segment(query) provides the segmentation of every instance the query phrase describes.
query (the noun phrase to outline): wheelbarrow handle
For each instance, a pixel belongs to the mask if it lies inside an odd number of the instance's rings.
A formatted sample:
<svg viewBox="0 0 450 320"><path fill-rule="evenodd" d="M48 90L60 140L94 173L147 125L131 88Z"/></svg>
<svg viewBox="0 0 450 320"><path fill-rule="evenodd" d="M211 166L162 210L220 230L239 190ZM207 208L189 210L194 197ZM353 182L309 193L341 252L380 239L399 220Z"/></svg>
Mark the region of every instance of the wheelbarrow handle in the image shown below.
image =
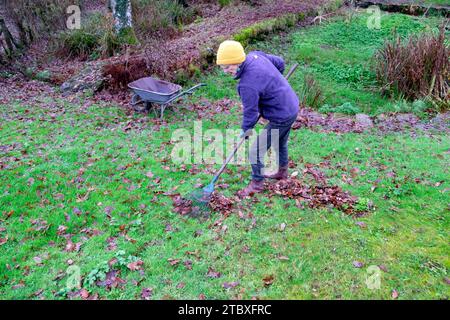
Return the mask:
<svg viewBox="0 0 450 320"><path fill-rule="evenodd" d="M181 92L176 95L170 99L164 104L168 104L182 96L188 94L192 94L193 92L194 91L200 87L205 86L207 85L205 83L201 83L191 87L191 88Z"/></svg>
<svg viewBox="0 0 450 320"><path fill-rule="evenodd" d="M197 89L203 86L207 86L206 85L205 83L201 83L199 84L198 84L183 92L183 94L189 94L196 90Z"/></svg>

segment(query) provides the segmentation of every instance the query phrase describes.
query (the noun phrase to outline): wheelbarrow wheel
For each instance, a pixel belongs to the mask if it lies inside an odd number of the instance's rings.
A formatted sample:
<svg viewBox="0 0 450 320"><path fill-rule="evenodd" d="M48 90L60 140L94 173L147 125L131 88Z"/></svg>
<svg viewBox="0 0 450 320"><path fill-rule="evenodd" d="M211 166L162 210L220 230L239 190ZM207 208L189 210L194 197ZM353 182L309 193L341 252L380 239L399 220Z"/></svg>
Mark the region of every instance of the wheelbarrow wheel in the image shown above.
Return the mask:
<svg viewBox="0 0 450 320"><path fill-rule="evenodd" d="M136 94L135 93L132 97L132 103L133 109L137 112L143 112L148 111L151 107L151 103L149 102L144 101Z"/></svg>

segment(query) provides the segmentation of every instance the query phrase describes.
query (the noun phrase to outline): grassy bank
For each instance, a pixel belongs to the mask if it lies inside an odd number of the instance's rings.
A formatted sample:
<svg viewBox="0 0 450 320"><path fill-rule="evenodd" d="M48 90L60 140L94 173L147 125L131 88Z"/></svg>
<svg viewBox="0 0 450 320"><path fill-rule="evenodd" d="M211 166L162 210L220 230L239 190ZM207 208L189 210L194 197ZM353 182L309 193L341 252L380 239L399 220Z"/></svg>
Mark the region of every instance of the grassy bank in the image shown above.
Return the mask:
<svg viewBox="0 0 450 320"><path fill-rule="evenodd" d="M376 62L373 57L376 52L386 40L391 40L398 36L405 38L411 35L423 32L437 32L442 19L436 17L424 18L382 12L379 29L368 28L374 24L371 15L364 12L348 11L347 13L328 19L319 26L303 28L281 36L273 36L262 42L253 42L248 46L248 50L261 50L278 54L284 57L288 65L297 62L302 66L293 76L290 81L300 95L305 92L307 97L317 91L322 93L318 103L309 106L317 108L327 105L332 108L346 104L350 104L363 112L370 114L376 114L392 111L413 111L413 105L404 101L401 97L388 97L381 94L380 88L376 81L374 66ZM233 81L218 73L212 77L205 77L210 86L203 92L211 98L216 98L222 95L235 97ZM304 79L314 79L313 92L305 88L309 82ZM218 81L222 84L219 89L213 84Z"/></svg>

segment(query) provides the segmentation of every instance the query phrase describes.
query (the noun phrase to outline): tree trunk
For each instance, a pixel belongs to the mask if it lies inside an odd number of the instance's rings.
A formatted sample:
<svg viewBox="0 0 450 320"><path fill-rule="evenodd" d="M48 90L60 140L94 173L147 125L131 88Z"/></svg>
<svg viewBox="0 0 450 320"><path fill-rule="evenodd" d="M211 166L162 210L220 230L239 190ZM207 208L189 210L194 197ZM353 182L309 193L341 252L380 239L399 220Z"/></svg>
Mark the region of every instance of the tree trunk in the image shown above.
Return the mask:
<svg viewBox="0 0 450 320"><path fill-rule="evenodd" d="M21 45L25 47L28 47L32 42L34 38L33 33L31 29L24 21L18 20L17 20L15 24L16 24L19 33L19 37Z"/></svg>
<svg viewBox="0 0 450 320"><path fill-rule="evenodd" d="M3 34L4 43L6 44L5 50L7 54L7 55L11 55L13 51L17 48L18 48L18 45L7 27L4 19L0 17L0 34Z"/></svg>
<svg viewBox="0 0 450 320"><path fill-rule="evenodd" d="M132 18L131 0L110 0L108 4L113 14L116 33L118 34L121 41L125 43L134 44L138 42L133 29Z"/></svg>
<svg viewBox="0 0 450 320"><path fill-rule="evenodd" d="M177 0L177 2L183 6L185 8L189 7L188 2L187 4L186 0Z"/></svg>

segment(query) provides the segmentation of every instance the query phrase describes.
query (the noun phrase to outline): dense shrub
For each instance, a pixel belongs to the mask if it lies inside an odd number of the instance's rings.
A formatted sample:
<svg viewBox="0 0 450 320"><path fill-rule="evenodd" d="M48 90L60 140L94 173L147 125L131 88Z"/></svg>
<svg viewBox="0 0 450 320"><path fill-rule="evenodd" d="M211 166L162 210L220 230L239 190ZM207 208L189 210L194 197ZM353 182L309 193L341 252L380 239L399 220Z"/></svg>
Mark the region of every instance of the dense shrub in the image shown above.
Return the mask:
<svg viewBox="0 0 450 320"><path fill-rule="evenodd" d="M71 30L61 32L54 40L57 54L62 57L77 57L82 59L95 58L101 56L106 57L114 55L121 47L121 43L117 35L114 31L113 26L112 16L109 14L105 16L99 13L98 14L94 14L87 18L81 29Z"/></svg>
<svg viewBox="0 0 450 320"><path fill-rule="evenodd" d="M322 94L322 91L319 85L313 76L309 74L304 74L303 81L300 87L300 90L298 94L300 102L300 106L304 107L308 107L316 109L320 107L324 103L324 98Z"/></svg>
<svg viewBox="0 0 450 320"><path fill-rule="evenodd" d="M183 4L176 0L132 0L132 7L134 26L135 32L140 39L144 39L155 36L156 34L166 36L175 33L182 25L191 22L195 19L196 13L195 9L191 7L184 7Z"/></svg>
<svg viewBox="0 0 450 320"><path fill-rule="evenodd" d="M405 43L399 38L393 41L386 42L384 46L376 55L376 67L377 79L383 86L383 92L393 95L401 95L406 99L410 101L424 97L430 97L437 101L441 102L448 105L449 95L449 87L450 65L449 57L450 49L448 45L445 41L445 32L443 26L438 34L427 34L419 36L412 36Z"/></svg>
<svg viewBox="0 0 450 320"><path fill-rule="evenodd" d="M62 33L59 38L60 44L59 42L60 49L58 52L60 56L69 57L79 57L85 59L95 51L99 46L99 36L93 32L87 31L84 29L80 29Z"/></svg>
<svg viewBox="0 0 450 320"><path fill-rule="evenodd" d="M362 112L358 107L349 102L347 102L343 104L338 106L331 106L327 104L326 104L319 108L319 112L324 113L341 113L349 115L354 115Z"/></svg>

